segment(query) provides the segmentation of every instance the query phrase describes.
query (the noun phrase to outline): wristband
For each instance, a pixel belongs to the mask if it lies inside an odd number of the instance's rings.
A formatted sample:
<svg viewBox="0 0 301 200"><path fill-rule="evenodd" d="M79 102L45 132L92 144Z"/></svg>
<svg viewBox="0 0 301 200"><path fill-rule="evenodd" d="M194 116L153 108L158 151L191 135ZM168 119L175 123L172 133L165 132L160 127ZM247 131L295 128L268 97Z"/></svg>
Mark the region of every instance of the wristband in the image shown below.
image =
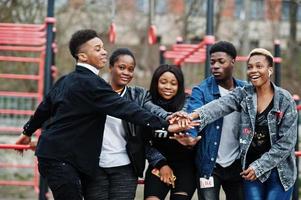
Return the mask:
<svg viewBox="0 0 301 200"><path fill-rule="evenodd" d="M28 136L26 137L31 137L31 135L27 133L26 132L25 130L24 132L23 130L22 135Z"/></svg>

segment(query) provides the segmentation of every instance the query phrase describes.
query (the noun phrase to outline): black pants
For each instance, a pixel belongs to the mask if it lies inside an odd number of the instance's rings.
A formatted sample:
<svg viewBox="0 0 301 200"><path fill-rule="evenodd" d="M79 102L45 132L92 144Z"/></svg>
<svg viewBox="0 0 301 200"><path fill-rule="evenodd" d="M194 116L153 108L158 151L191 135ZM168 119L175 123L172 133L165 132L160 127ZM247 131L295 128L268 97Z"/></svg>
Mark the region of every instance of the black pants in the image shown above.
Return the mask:
<svg viewBox="0 0 301 200"><path fill-rule="evenodd" d="M208 188L200 188L200 183L198 180L198 196L199 200L219 200L220 190L221 186L222 187L226 195L226 199L229 200L243 200L243 188L242 179L240 175L240 173L242 170L240 160L237 160L229 166L224 168L218 164L217 163L212 175L214 180L214 187Z"/></svg>
<svg viewBox="0 0 301 200"><path fill-rule="evenodd" d="M144 198L154 196L160 199L164 199L170 190L170 200L177 200L179 199L184 200L190 200L192 197L196 188L196 178L195 176L196 172L194 162L184 163L188 161L184 161L183 163L169 163L170 166L176 178L175 184L175 188L173 188L164 183L156 176L151 173L152 168L150 166L148 169L145 176ZM184 193L187 195L180 194L178 193Z"/></svg>
<svg viewBox="0 0 301 200"><path fill-rule="evenodd" d="M53 194L55 200L83 200L81 181L84 175L77 170L71 165L65 162L54 160L52 159L38 158L38 165L40 174L45 178Z"/></svg>
<svg viewBox="0 0 301 200"><path fill-rule="evenodd" d="M125 165L127 166L122 166L107 168L103 168L99 167L96 172L96 175L83 182L83 192L86 200L134 200L136 192L137 185L137 181L138 177L135 174L132 165Z"/></svg>

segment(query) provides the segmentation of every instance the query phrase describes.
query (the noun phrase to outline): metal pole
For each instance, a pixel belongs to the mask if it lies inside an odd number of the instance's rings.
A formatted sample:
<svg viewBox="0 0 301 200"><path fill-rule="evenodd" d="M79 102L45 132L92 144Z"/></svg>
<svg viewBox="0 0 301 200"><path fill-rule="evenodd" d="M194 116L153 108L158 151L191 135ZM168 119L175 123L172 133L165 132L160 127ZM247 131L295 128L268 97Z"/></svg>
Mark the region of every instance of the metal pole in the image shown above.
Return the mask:
<svg viewBox="0 0 301 200"><path fill-rule="evenodd" d="M47 25L47 34L46 49L45 68L44 90L44 95L46 95L50 90L52 83L51 70L53 53L52 46L54 34L53 33L53 22L46 21ZM48 0L47 18L49 19L54 17L54 0Z"/></svg>
<svg viewBox="0 0 301 200"><path fill-rule="evenodd" d="M166 50L166 47L163 45L162 44L159 48L159 59L160 65L165 64L165 59L164 54Z"/></svg>
<svg viewBox="0 0 301 200"><path fill-rule="evenodd" d="M251 2L251 0L244 0L243 3L243 8L240 14L240 16L242 20L241 28L242 30L242 55L243 55L247 56L250 50L250 38L249 34L250 20ZM247 80L247 67L243 67L241 68L242 74L242 79Z"/></svg>
<svg viewBox="0 0 301 200"><path fill-rule="evenodd" d="M275 84L278 86L282 85L281 84L281 62L280 64L281 53L280 42L279 40L275 40L274 43L274 57L275 61L278 61L276 62L275 63Z"/></svg>
<svg viewBox="0 0 301 200"><path fill-rule="evenodd" d="M153 25L154 10L155 5L155 1L153 0L149 0L149 26Z"/></svg>
<svg viewBox="0 0 301 200"><path fill-rule="evenodd" d="M53 58L53 52L52 45L54 37L53 32L53 21L49 20L50 19L54 17L54 0L48 0L47 11L47 17L46 21L47 25L47 31L46 50L45 63L45 67L44 72L45 70L44 81L44 96L50 91L52 83L51 68L52 65L54 61ZM48 185L46 181L43 177L40 176L39 191L39 200L47 200L48 198L46 194L47 194L48 190Z"/></svg>
<svg viewBox="0 0 301 200"><path fill-rule="evenodd" d="M299 158L297 155L296 159L297 171L297 177L296 182L295 182L292 196L292 200L299 200ZM299 113L298 111L297 127L298 125L297 130L297 140L295 148L295 151L299 151L299 124L300 122ZM300 99L301 98L297 95L294 95L293 97L296 103L296 105L299 105Z"/></svg>
<svg viewBox="0 0 301 200"><path fill-rule="evenodd" d="M207 16L206 31L206 35L209 36L213 36L213 28L214 24L213 19L214 21L214 0L207 0ZM210 75L210 59L209 50L212 45L213 44L207 44L206 47L206 54L205 71L205 78L209 77Z"/></svg>

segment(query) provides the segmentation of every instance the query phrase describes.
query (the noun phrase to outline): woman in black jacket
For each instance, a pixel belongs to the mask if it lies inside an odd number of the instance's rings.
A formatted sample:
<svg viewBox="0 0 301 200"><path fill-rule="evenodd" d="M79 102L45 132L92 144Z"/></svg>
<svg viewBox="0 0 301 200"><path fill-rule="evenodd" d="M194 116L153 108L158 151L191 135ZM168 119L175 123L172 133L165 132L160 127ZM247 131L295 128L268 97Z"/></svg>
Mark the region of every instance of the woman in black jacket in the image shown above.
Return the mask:
<svg viewBox="0 0 301 200"><path fill-rule="evenodd" d="M87 199L100 200L130 200L135 198L138 177L142 177L145 164L145 158L147 158L150 165L159 169L161 173L165 175L167 180L172 175L172 171L167 165L166 159L155 149L151 147L148 142L150 137L146 127L141 127L108 115L106 120L99 165L96 176L92 179L85 183L84 192ZM125 48L121 48L114 51L110 58L110 84L114 90L124 98L133 101L142 107L166 119L168 113L164 110L151 102L149 93L145 89L138 87L133 87L127 86L132 80L136 63L135 58L131 51Z"/></svg>
<svg viewBox="0 0 301 200"><path fill-rule="evenodd" d="M171 168L176 178L175 181L170 179L170 184L165 184L154 174L156 170L154 166L150 166L146 172L144 197L148 200L157 200L164 199L169 191L171 192L170 199L175 200L182 200L191 199L196 188L196 184L194 160L194 150L181 145L176 141L168 139L168 134L158 133L160 134L155 134L155 136L152 140L153 147L159 150L166 159L168 164ZM179 67L172 65L161 65L156 70L153 75L150 87L150 91L152 102L169 112L176 112L182 110L185 106L186 95L184 89L184 79L182 71Z"/></svg>

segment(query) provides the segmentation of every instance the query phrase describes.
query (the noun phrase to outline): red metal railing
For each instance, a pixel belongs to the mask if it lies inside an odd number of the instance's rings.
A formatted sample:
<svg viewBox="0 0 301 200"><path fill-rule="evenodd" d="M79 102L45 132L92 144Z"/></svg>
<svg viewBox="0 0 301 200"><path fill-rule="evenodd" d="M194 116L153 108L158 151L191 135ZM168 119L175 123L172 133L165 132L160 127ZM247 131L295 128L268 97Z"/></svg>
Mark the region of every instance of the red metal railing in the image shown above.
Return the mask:
<svg viewBox="0 0 301 200"><path fill-rule="evenodd" d="M179 65L185 62L193 63L197 63L204 62L206 58L206 48L208 44L213 44L214 42L214 37L212 36L205 36L204 40L202 41L198 44L175 44L172 46L172 50L164 52L164 57L168 59L173 59L174 64Z"/></svg>
<svg viewBox="0 0 301 200"><path fill-rule="evenodd" d="M46 24L35 25L33 24L22 24L0 23L0 54L1 52L0 61L0 80L9 81L19 80L26 85L27 81L34 81L35 85L35 90L31 88L25 91L16 91L8 89L4 90L0 88L0 98L11 100L26 99L33 108L22 108L22 104L15 107L2 105L0 108L0 116L7 116L18 119L18 117L28 118L28 116L33 114L34 110L33 110L42 99L43 98L44 76L44 69L46 42ZM35 157L30 165L20 164L0 163L0 168L33 168L33 180L26 181L16 180L0 180L0 185L34 186L36 192L38 192L39 184L39 176ZM21 132L23 124L13 124L13 125L1 123L0 126L0 132L8 134ZM29 145L0 144L0 149L13 149L26 150L30 148ZM22 70L10 70L9 67L18 63L26 63L26 65L22 65L26 74L16 73ZM27 72L26 67L31 66L36 69ZM7 73L1 73L1 69L5 69L2 67L6 67L5 72Z"/></svg>
<svg viewBox="0 0 301 200"><path fill-rule="evenodd" d="M203 41L202 41L198 44L176 44L172 45L171 50L167 51L164 52L164 58L168 59L172 59L174 64L179 65L183 63L204 63L206 59L206 49L208 44L213 44L215 40L213 36L205 36ZM247 61L248 57L249 56L237 56L235 61ZM275 57L274 60L275 63L281 63L282 59L279 57Z"/></svg>

